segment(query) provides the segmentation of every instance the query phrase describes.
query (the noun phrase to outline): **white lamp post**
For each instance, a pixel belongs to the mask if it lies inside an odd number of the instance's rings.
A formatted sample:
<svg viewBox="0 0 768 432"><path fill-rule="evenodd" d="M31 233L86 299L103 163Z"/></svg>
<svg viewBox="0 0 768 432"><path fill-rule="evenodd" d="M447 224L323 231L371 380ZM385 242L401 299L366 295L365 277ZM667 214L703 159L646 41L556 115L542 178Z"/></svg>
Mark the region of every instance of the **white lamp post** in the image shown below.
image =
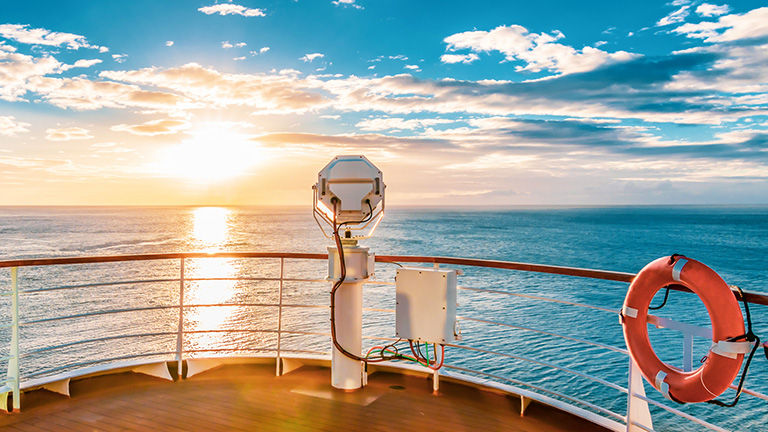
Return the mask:
<svg viewBox="0 0 768 432"><path fill-rule="evenodd" d="M363 156L337 156L319 173L317 184L313 186L314 196L314 216L325 236L334 239L336 246L328 248L329 262L329 279L333 281L331 296L332 370L332 387L348 390L360 388L364 383L362 363L362 284L373 272L374 257L367 248L358 247L357 240L371 236L383 216L385 187L381 171ZM332 229L330 234L325 231L324 223Z"/></svg>

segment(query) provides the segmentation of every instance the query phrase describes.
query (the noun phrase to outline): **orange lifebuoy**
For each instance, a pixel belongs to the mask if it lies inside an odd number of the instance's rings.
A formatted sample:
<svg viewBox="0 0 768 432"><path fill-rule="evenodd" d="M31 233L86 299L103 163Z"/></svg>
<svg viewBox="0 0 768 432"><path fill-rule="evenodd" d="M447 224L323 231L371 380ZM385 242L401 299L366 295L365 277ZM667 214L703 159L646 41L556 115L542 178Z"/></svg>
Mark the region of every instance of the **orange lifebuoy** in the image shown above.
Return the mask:
<svg viewBox="0 0 768 432"><path fill-rule="evenodd" d="M736 345L744 342L729 342L727 339L745 335L745 328L740 306L731 290L718 274L702 263L685 257L673 256L656 259L643 268L632 281L625 299L622 314L623 333L630 354L645 378L667 397L678 402L690 403L711 400L723 393L737 376L744 357L742 346L737 350ZM650 301L660 289L671 284L683 285L699 296L708 311L712 324L713 346L703 365L694 371L686 372L667 364L660 360L653 350L648 335L647 318Z"/></svg>

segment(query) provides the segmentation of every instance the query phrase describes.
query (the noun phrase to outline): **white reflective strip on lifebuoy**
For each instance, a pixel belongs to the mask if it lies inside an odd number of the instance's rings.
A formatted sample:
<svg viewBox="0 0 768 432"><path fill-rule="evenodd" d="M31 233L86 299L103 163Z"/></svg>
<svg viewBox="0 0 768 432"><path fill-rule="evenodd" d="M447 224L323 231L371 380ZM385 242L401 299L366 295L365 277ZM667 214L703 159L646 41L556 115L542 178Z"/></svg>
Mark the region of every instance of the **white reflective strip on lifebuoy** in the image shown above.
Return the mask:
<svg viewBox="0 0 768 432"><path fill-rule="evenodd" d="M666 399L671 400L673 400L670 395L669 392L669 384L663 381L660 391Z"/></svg>
<svg viewBox="0 0 768 432"><path fill-rule="evenodd" d="M669 393L669 384L664 381L668 375L664 372L659 370L655 378L655 385L656 389L660 391L666 399L672 400Z"/></svg>
<svg viewBox="0 0 768 432"><path fill-rule="evenodd" d="M754 343L746 341L737 342L729 341L719 341L712 344L710 351L713 353L730 358L737 358L738 354L745 354L751 352Z"/></svg>
<svg viewBox="0 0 768 432"><path fill-rule="evenodd" d="M680 275L683 268L688 261L688 260L681 258L675 263L675 264L672 271L672 276L673 280L678 281L680 281Z"/></svg>
<svg viewBox="0 0 768 432"><path fill-rule="evenodd" d="M629 317L633 318L637 318L638 313L637 309L626 306L623 306L622 310L622 314Z"/></svg>

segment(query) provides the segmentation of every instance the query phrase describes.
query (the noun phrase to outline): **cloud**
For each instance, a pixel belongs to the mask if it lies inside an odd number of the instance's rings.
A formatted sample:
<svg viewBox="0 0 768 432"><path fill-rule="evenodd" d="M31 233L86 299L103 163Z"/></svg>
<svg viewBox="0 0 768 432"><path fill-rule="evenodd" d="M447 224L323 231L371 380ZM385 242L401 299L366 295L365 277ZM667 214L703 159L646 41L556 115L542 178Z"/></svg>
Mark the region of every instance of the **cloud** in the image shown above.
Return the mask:
<svg viewBox="0 0 768 432"><path fill-rule="evenodd" d="M706 21L698 23L687 23L672 30L675 33L682 34L689 38L702 39L706 42L726 42L744 39L753 39L768 36L768 7L761 7L742 14L734 14L721 16L716 22Z"/></svg>
<svg viewBox="0 0 768 432"><path fill-rule="evenodd" d="M405 65L404 68L407 69L415 71L420 71L420 69L418 65Z"/></svg>
<svg viewBox="0 0 768 432"><path fill-rule="evenodd" d="M138 86L106 81L94 81L80 77L66 78L38 77L30 81L29 90L39 94L42 99L55 106L62 108L70 108L78 110L91 110L103 108L138 108L154 110L172 111L191 106L190 102L177 95L167 92L142 89Z"/></svg>
<svg viewBox="0 0 768 432"><path fill-rule="evenodd" d="M248 8L241 5L229 3L223 3L199 8L198 11L208 15L217 14L224 16L225 15L239 15L247 17L252 17L265 16L265 13L263 9L253 8L255 9Z"/></svg>
<svg viewBox="0 0 768 432"><path fill-rule="evenodd" d="M333 0L331 3L337 6L341 6L350 7L360 10L364 8L360 5L356 3L356 0Z"/></svg>
<svg viewBox="0 0 768 432"><path fill-rule="evenodd" d="M166 41L165 44L167 47L170 47L174 45L174 41L170 40L168 41Z"/></svg>
<svg viewBox="0 0 768 432"><path fill-rule="evenodd" d="M16 48L5 44L4 42L0 41L0 98L11 102L20 100L28 92L31 79L55 73L59 73L68 68L53 57L46 55L37 58L29 55L17 53Z"/></svg>
<svg viewBox="0 0 768 432"><path fill-rule="evenodd" d="M77 60L73 65L73 67L78 68L87 68L97 64L102 63L102 60L98 59L90 59L88 60L84 59L80 59L82 60Z"/></svg>
<svg viewBox="0 0 768 432"><path fill-rule="evenodd" d="M0 116L0 135L10 136L14 136L21 133L29 132L28 126L29 128L30 124L28 123L17 121L14 116Z"/></svg>
<svg viewBox="0 0 768 432"><path fill-rule="evenodd" d="M690 13L690 6L685 5L662 18L656 23L656 26L665 26L676 23L683 22Z"/></svg>
<svg viewBox="0 0 768 432"><path fill-rule="evenodd" d="M436 119L416 119L394 118L380 118L365 119L359 122L354 126L362 130L378 131L385 130L410 130L420 128L424 128L437 125L454 123L454 120L434 118Z"/></svg>
<svg viewBox="0 0 768 432"><path fill-rule="evenodd" d="M468 64L473 62L479 59L478 55L474 53L470 53L468 54L443 54L441 57L441 62L449 64L460 63Z"/></svg>
<svg viewBox="0 0 768 432"><path fill-rule="evenodd" d="M270 49L270 47L266 46L259 49L259 53L262 54L268 52Z"/></svg>
<svg viewBox="0 0 768 432"><path fill-rule="evenodd" d="M223 41L221 44L222 48L227 49L234 48L238 48L245 47L247 44L244 42L238 42L233 44L228 41Z"/></svg>
<svg viewBox="0 0 768 432"><path fill-rule="evenodd" d="M563 74L589 71L606 64L631 60L639 55L623 51L610 53L593 47L585 46L580 51L569 46L554 42L566 36L558 30L551 33L530 33L525 27L517 25L510 26L501 26L489 31L471 31L453 34L444 39L448 50L469 49L474 52L490 52L497 51L504 54L506 61L523 61L525 65L516 67L516 72L524 71L537 72L547 70Z"/></svg>
<svg viewBox="0 0 768 432"><path fill-rule="evenodd" d="M270 133L259 136L253 137L252 140L269 146L282 147L289 145L301 148L309 148L326 147L343 148L349 150L378 150L384 148L391 150L401 150L450 149L456 146L449 141L440 139L405 137L396 137L379 134L347 134L329 135L306 133Z"/></svg>
<svg viewBox="0 0 768 432"><path fill-rule="evenodd" d="M313 88L314 82L306 82L297 78L298 71L282 71L276 74L227 74L193 63L180 67L166 69L152 68L124 71L104 71L100 73L101 77L117 81L163 89L174 93L174 97L202 107L217 108L228 106L246 106L257 110L261 113L275 113L300 112L327 106L330 100L317 89Z"/></svg>
<svg viewBox="0 0 768 432"><path fill-rule="evenodd" d="M90 44L84 36L70 33L56 32L41 28L32 28L28 25L8 24L2 24L0 27L0 36L22 43L29 44L51 46L59 47L63 46L69 49L89 48L93 49L97 49L101 52L107 52L108 48Z"/></svg>
<svg viewBox="0 0 768 432"><path fill-rule="evenodd" d="M68 127L70 128L50 129L46 129L46 139L53 141L62 141L81 140L93 138L89 130L78 127Z"/></svg>
<svg viewBox="0 0 768 432"><path fill-rule="evenodd" d="M308 53L298 59L307 62L311 62L316 59L325 57L325 55L321 53Z"/></svg>
<svg viewBox="0 0 768 432"><path fill-rule="evenodd" d="M233 60L236 61L242 61L246 59L246 57L245 56L242 56L238 57L234 57Z"/></svg>
<svg viewBox="0 0 768 432"><path fill-rule="evenodd" d="M113 131L124 132L128 132L135 135L150 136L175 134L189 127L189 125L187 121L175 119L161 119L148 121L142 124L134 125L119 124L109 128Z"/></svg>
<svg viewBox="0 0 768 432"><path fill-rule="evenodd" d="M128 56L125 54L113 54L112 57L115 62L120 63L124 63L127 59Z"/></svg>
<svg viewBox="0 0 768 432"><path fill-rule="evenodd" d="M730 7L727 5L715 5L707 3L703 3L697 7L695 11L697 14L703 17L708 17L719 16L727 13L730 11Z"/></svg>

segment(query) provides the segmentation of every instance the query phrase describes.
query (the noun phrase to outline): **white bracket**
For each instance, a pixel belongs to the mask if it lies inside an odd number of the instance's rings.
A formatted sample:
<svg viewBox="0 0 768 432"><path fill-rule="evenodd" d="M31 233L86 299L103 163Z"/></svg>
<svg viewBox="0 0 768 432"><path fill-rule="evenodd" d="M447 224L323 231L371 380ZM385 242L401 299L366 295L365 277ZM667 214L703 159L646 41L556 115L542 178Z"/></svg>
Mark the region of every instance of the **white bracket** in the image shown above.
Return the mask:
<svg viewBox="0 0 768 432"><path fill-rule="evenodd" d="M65 396L70 397L70 378L65 378L67 379L52 382L46 384L42 386L42 388L50 391L56 393L61 394Z"/></svg>
<svg viewBox="0 0 768 432"><path fill-rule="evenodd" d="M524 417L525 411L530 404L532 400L532 399L524 397L523 395L520 395L521 403L520 414L521 418L523 415Z"/></svg>
<svg viewBox="0 0 768 432"><path fill-rule="evenodd" d="M225 363L218 359L187 359L187 371L186 378L189 378L193 376L203 372L217 367Z"/></svg>
<svg viewBox="0 0 768 432"><path fill-rule="evenodd" d="M304 363L298 359L292 358L288 358L284 357L281 358L282 364L282 374L284 375L302 367Z"/></svg>
<svg viewBox="0 0 768 432"><path fill-rule="evenodd" d="M2 410L6 412L6 413L10 412L8 404L8 397L11 392L12 391L8 391L0 393L0 410Z"/></svg>
<svg viewBox="0 0 768 432"><path fill-rule="evenodd" d="M143 374L156 377L170 381L174 381L169 371L167 362L160 362L158 363L153 363L139 366L131 369L132 372L137 373Z"/></svg>

